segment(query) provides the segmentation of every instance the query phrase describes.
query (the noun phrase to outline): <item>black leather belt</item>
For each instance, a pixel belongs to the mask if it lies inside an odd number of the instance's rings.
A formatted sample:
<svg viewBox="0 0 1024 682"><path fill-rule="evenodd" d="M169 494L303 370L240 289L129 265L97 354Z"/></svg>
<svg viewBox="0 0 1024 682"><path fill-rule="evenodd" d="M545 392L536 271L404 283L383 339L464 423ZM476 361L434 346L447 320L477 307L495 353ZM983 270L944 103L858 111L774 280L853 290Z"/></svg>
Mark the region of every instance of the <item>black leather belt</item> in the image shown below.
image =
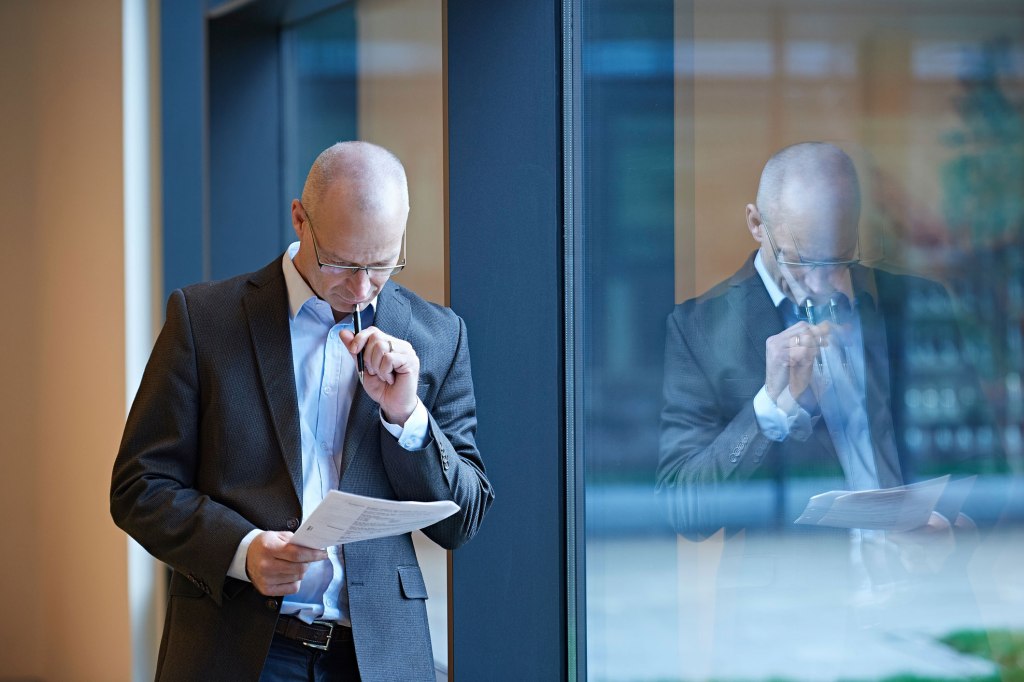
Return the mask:
<svg viewBox="0 0 1024 682"><path fill-rule="evenodd" d="M306 623L298 618L291 616L283 615L278 618L275 629L275 633L311 648L326 651L335 643L346 641L352 642L352 632L351 628L337 623L324 621L315 621L311 623Z"/></svg>

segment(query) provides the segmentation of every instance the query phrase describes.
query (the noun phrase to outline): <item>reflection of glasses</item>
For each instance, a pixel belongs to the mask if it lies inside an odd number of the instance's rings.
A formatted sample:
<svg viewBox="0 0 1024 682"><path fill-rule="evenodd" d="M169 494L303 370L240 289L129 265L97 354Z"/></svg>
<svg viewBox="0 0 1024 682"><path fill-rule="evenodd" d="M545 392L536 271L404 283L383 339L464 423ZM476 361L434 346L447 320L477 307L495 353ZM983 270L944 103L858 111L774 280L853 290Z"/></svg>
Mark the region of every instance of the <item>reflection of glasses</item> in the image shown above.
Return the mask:
<svg viewBox="0 0 1024 682"><path fill-rule="evenodd" d="M369 279L375 281L382 281L402 271L406 264L406 232L403 232L401 249L398 260L394 265L361 265L326 263L320 258L314 227L307 212L305 219L309 222L315 257L322 273L348 278L360 271L365 271Z"/></svg>
<svg viewBox="0 0 1024 682"><path fill-rule="evenodd" d="M857 247L857 256L853 258L822 261L808 260L802 258L794 242L793 248L796 253L796 260L787 259L777 246L767 226L762 224L764 231L767 236L775 259L778 264L803 271L812 272L820 267L831 271L848 269L853 266L861 263L859 239Z"/></svg>

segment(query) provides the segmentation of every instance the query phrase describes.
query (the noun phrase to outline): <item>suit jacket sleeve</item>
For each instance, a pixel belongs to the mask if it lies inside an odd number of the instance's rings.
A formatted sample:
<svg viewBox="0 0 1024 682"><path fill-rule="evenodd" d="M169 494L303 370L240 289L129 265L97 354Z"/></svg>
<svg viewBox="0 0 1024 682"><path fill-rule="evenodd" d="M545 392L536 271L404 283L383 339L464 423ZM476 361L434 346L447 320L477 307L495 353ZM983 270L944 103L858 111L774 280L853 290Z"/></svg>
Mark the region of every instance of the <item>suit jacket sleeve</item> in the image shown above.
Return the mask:
<svg viewBox="0 0 1024 682"><path fill-rule="evenodd" d="M113 470L110 497L111 512L115 522L152 554L182 574L219 603L228 567L240 540L255 527L236 512L198 490L196 483L200 452L200 404L196 352L185 295L179 289L169 297L165 324L157 340L129 415Z"/></svg>
<svg viewBox="0 0 1024 682"><path fill-rule="evenodd" d="M451 360L436 391L424 400L429 416L429 441L421 451L406 451L388 431L380 425L382 457L386 473L399 499L422 501L450 500L459 505L460 511L448 518L424 529L425 534L447 550L459 547L475 535L494 497L475 441L476 415L466 328L462 320L454 315L458 326Z"/></svg>
<svg viewBox="0 0 1024 682"><path fill-rule="evenodd" d="M726 481L747 479L764 465L773 443L758 430L752 400L758 389L751 387L763 378L763 367L755 377L753 368L738 366L736 347L744 340L735 328L722 330L723 324L714 328L693 311L692 301L678 307L668 318L665 357L664 402L661 424L660 458L657 476L657 488L674 527L680 532L711 533L723 525L722 488Z"/></svg>

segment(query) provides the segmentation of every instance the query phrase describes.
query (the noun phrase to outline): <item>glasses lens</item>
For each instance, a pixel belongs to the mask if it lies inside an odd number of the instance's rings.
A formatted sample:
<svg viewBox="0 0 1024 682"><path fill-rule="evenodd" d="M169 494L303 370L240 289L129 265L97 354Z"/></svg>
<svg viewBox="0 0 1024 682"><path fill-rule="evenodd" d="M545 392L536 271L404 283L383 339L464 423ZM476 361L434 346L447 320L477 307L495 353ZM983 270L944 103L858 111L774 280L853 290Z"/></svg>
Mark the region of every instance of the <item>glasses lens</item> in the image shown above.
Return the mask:
<svg viewBox="0 0 1024 682"><path fill-rule="evenodd" d="M368 267L346 266L327 264L321 264L320 270L326 274L342 278L350 278L360 272L365 271L369 279L376 281L384 280L393 275L401 272L406 264L401 264L394 266L372 266Z"/></svg>
<svg viewBox="0 0 1024 682"><path fill-rule="evenodd" d="M769 232L766 230L773 253L777 262L797 271L810 271L822 269L832 272L845 270L862 262L860 258L840 259L829 261L804 261L797 252L795 257L788 255L776 246Z"/></svg>
<svg viewBox="0 0 1024 682"><path fill-rule="evenodd" d="M361 271L365 271L369 279L380 282L402 271L406 264L405 255L405 234L403 240L399 261L395 266L358 266L340 265L329 263L324 263L320 256L317 242L314 234L313 244L317 259L322 273L342 278L349 278Z"/></svg>

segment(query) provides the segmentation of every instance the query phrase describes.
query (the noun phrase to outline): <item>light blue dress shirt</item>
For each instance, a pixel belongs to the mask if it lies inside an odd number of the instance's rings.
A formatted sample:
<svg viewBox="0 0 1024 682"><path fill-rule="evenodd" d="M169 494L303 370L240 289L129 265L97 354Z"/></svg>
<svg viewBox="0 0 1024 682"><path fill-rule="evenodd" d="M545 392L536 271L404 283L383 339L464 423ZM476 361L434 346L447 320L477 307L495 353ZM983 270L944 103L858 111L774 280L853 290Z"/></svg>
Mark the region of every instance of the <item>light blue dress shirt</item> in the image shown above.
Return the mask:
<svg viewBox="0 0 1024 682"><path fill-rule="evenodd" d="M358 383L354 358L339 338L342 329L352 330L351 317L336 323L331 305L316 296L291 262L300 247L298 242L291 245L281 261L289 297L289 320L293 365L299 413L303 484L302 497L303 521L331 491L339 487L343 445L348 417ZM297 593L283 598L281 613L298 617L305 621L324 620L350 625L343 555L338 546L328 547L328 560L310 564ZM422 449L427 441L428 420L425 407L420 402L404 426L390 424L381 417L382 424L408 450ZM245 537L237 550L227 575L246 580L245 559L251 541L262 531L254 530ZM372 324L372 312L363 319L367 327ZM376 308L376 297L367 309Z"/></svg>

